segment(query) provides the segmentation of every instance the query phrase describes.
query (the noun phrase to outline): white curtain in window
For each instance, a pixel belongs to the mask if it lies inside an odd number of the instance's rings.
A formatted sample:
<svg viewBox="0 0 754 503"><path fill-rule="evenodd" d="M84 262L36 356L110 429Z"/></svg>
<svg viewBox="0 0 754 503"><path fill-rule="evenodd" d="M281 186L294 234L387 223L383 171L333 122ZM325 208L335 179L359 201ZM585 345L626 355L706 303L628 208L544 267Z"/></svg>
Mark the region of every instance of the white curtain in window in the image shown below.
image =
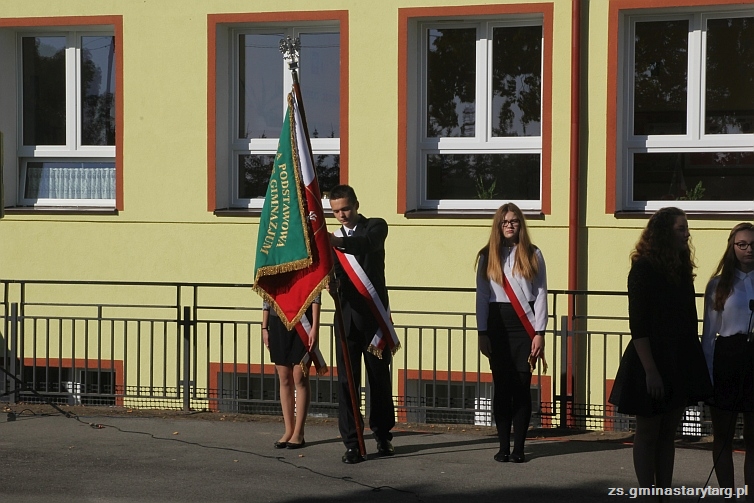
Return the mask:
<svg viewBox="0 0 754 503"><path fill-rule="evenodd" d="M115 199L115 167L110 165L80 165L76 166L47 164L40 167L29 166L27 170L27 197L37 199Z"/></svg>

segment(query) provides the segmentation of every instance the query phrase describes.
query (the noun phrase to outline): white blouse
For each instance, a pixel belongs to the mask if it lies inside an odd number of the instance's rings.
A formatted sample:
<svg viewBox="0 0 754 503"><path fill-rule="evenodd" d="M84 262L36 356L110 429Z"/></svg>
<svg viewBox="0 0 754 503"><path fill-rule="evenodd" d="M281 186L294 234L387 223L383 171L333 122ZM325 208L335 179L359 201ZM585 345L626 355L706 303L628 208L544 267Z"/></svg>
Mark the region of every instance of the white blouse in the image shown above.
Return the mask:
<svg viewBox="0 0 754 503"><path fill-rule="evenodd" d="M481 255L477 265L476 288L476 318L478 331L486 331L489 311L489 302L511 303L501 284L486 278L486 256ZM528 302L534 302L533 310L535 315L534 331L539 332L546 330L548 313L547 298L547 285L545 261L540 250L536 249L535 254L539 267L538 275L530 282L517 274L515 275L522 287ZM513 269L516 246L510 248L504 246L501 259Z"/></svg>
<svg viewBox="0 0 754 503"><path fill-rule="evenodd" d="M733 286L730 296L726 299L723 311L717 311L713 310L715 290L720 279L719 275L712 278L706 288L704 300L704 314L702 338L702 345L711 379L713 372L713 361L716 336L725 337L741 333L749 333L752 317L752 312L749 308L749 301L754 299L754 270L748 274L736 269L733 282Z"/></svg>

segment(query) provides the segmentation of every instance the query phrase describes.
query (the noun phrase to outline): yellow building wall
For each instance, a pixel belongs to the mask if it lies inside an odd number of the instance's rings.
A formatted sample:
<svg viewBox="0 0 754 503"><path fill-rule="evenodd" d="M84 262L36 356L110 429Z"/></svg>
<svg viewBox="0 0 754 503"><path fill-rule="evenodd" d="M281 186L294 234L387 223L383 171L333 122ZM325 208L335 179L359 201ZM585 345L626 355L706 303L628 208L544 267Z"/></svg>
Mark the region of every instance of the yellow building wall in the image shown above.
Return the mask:
<svg viewBox="0 0 754 503"><path fill-rule="evenodd" d="M14 279L252 283L258 217L216 216L207 210L208 60L208 14L314 10L348 10L349 125L348 138L348 182L357 190L363 215L384 217L391 227L387 243L387 281L389 286L474 287L474 256L488 239L491 217L409 219L397 212L398 172L398 9L436 6L439 2L390 0L367 2L360 0L321 0L315 3L292 0L221 0L69 1L28 0L2 3L1 18L118 15L123 18L123 141L124 209L116 215L7 214L0 222L0 278ZM581 128L579 289L624 291L629 267L628 255L647 221L645 217L627 218L605 213L606 155L608 0L583 2L582 40L589 42L581 57L583 82ZM551 0L553 8L551 214L528 220L533 240L542 250L547 263L549 288L555 290L568 288L569 234L571 28L572 0ZM689 219L698 265L697 292L701 292L722 253L727 233L739 218ZM401 311L474 312L473 294L451 293L445 295L395 291L391 303L397 323L432 325L425 319ZM619 317L627 315L624 297L590 299L588 310ZM589 386L595 400L602 400L603 373L596 359ZM481 4L479 0L441 2L443 7ZM605 330L626 331L625 322L606 323ZM617 365L618 350L610 346L608 365ZM445 362L448 348L437 347L438 361ZM453 350L452 361L460 365L461 352ZM412 354L408 366L419 365L419 355ZM262 303L249 290L250 303ZM432 363L422 354L422 368ZM503 4L539 3L499 1ZM325 296L325 309L333 306ZM16 169L6 161L5 169ZM6 152L16 146L5 144Z"/></svg>
<svg viewBox="0 0 754 503"><path fill-rule="evenodd" d="M75 0L64 2L31 1L6 3L0 15L7 18L44 16L115 15L123 16L124 116L123 140L124 208L118 215L6 215L1 224L0 277L29 279L224 282L252 282L258 217L216 216L207 211L207 18L209 14L311 10L347 10L349 26L349 91L348 182L357 190L363 215L384 217L391 227L387 243L387 276L389 285L472 287L474 283L473 259L488 237L491 217L410 220L397 213L397 172L398 8L432 6L437 2L408 3L404 1L369 2L324 0L314 5L293 1L214 1L154 0L130 2ZM567 287L568 166L570 102L568 83L570 52L570 0L557 0L554 4L554 44L553 69L558 87L553 93L552 213L543 219L531 219L532 236L547 258L550 288ZM416 295L406 299L414 310L423 306L424 296ZM479 2L455 2L442 5L475 5Z"/></svg>

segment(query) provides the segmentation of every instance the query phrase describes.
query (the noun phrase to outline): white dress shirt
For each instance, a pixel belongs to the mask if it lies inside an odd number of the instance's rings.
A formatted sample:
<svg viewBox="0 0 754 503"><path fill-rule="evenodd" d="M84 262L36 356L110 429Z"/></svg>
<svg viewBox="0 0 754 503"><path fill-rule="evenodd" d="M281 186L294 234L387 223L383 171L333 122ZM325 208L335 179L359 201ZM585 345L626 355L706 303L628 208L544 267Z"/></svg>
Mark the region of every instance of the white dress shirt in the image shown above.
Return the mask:
<svg viewBox="0 0 754 503"><path fill-rule="evenodd" d="M717 336L725 337L741 333L749 333L752 317L752 312L749 308L749 301L754 299L754 270L748 274L736 269L734 273L733 287L730 296L726 299L723 311L717 311L713 310L715 290L720 279L718 275L709 281L705 293L705 300L702 340L702 345L711 379L713 374L714 347Z"/></svg>
<svg viewBox="0 0 754 503"><path fill-rule="evenodd" d="M510 303L510 300L504 290L503 286L496 282L486 278L486 256L481 256L477 265L476 288L476 309L477 331L486 331L489 311L489 303L493 302ZM528 302L534 302L535 323L533 328L537 332L542 332L546 330L548 313L547 300L547 285L545 261L540 250L536 249L535 254L539 267L538 274L532 281L528 281L521 276L515 275L521 285ZM516 246L510 248L504 246L501 259L504 263L508 262L512 271L515 257Z"/></svg>

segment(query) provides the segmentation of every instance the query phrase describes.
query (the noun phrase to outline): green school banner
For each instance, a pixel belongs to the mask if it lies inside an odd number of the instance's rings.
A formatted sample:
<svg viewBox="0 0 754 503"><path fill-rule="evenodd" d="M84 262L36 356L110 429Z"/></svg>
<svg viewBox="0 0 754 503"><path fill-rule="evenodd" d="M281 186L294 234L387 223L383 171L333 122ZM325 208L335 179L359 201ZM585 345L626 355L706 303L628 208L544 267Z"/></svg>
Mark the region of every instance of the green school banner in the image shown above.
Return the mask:
<svg viewBox="0 0 754 503"><path fill-rule="evenodd" d="M288 107L284 122L260 220L256 252L255 269L255 282L259 281L260 277L273 275L303 269L311 265L312 259L304 211L305 204L302 200L302 185L294 159L291 130L290 107Z"/></svg>

